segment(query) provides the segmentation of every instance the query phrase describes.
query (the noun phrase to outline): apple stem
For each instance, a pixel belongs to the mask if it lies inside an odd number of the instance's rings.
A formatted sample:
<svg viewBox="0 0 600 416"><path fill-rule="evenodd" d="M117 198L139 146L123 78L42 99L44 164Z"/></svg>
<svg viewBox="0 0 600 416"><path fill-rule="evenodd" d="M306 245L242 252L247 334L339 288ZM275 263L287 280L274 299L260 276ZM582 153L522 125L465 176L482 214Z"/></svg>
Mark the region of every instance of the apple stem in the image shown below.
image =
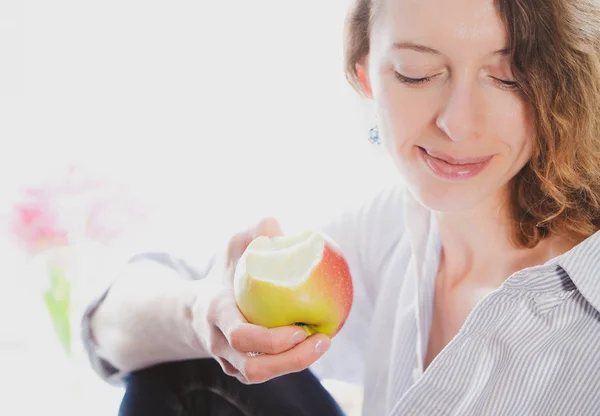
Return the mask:
<svg viewBox="0 0 600 416"><path fill-rule="evenodd" d="M308 336L310 336L316 333L312 326L302 322L298 322L294 324L301 327L302 327Z"/></svg>

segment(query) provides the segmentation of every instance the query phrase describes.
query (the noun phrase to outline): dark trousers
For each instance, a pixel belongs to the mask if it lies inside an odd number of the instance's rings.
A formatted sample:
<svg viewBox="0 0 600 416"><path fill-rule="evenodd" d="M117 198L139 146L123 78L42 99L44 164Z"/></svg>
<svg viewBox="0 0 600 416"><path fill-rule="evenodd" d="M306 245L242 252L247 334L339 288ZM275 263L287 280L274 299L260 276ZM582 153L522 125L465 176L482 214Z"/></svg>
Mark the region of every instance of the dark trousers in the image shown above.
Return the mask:
<svg viewBox="0 0 600 416"><path fill-rule="evenodd" d="M207 359L162 364L132 373L128 378L126 390L118 416L330 416L342 416L343 412L334 400L309 370L280 377L261 384L247 385L240 383L236 378L225 375L216 361Z"/></svg>

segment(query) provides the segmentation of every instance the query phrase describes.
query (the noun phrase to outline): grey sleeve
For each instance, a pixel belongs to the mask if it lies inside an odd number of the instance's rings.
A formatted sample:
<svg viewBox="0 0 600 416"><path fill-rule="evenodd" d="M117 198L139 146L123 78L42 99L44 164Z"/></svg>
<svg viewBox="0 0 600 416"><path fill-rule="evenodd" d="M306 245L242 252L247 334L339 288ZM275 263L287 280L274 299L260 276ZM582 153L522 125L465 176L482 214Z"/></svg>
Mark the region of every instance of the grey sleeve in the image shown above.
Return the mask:
<svg viewBox="0 0 600 416"><path fill-rule="evenodd" d="M89 304L82 315L81 328L81 337L84 349L92 368L102 379L111 384L117 386L123 386L123 379L125 375L120 370L98 355L98 349L90 325L91 318L110 290L110 286ZM214 255L202 270L193 267L187 263L182 259L175 257L167 253L159 252L149 252L136 255L129 260L129 263L143 261L153 261L164 265L174 270L181 276L187 279L194 280L200 279L207 275L215 260Z"/></svg>

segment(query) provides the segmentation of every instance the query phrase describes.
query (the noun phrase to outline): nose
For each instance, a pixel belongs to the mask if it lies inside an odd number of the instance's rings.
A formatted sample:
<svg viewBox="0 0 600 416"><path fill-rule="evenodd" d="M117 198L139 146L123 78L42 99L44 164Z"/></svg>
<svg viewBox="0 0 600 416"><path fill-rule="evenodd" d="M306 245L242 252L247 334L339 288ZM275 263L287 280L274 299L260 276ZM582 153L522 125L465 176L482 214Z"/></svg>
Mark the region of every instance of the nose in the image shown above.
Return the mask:
<svg viewBox="0 0 600 416"><path fill-rule="evenodd" d="M481 134L483 118L483 102L479 99L477 86L463 83L452 85L447 91L447 97L444 101L437 116L436 123L439 128L453 141L458 142L478 138Z"/></svg>

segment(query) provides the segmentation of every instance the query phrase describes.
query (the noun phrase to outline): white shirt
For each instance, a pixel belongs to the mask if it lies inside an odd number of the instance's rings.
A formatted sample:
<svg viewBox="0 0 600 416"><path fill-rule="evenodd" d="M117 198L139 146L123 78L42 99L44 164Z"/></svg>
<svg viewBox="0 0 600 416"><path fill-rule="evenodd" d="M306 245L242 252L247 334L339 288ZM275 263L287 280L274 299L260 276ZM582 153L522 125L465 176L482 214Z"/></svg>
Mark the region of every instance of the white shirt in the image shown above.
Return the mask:
<svg viewBox="0 0 600 416"><path fill-rule="evenodd" d="M311 368L318 376L362 383L364 387L364 414L369 415L585 415L600 414L600 231L570 251L540 266L524 269L510 276L501 287L488 295L474 308L457 335L439 354L424 373L423 366L431 324L435 282L440 256L441 244L435 215L417 202L403 187L395 186L383 191L358 210L350 211L322 227L322 231L336 241L347 260L353 277L355 294L353 307L345 326L333 340L330 350ZM87 339L88 351L94 368L106 379L122 377L116 369L98 357L92 343ZM203 273L192 267L189 273L179 268L191 278L201 278ZM86 324L84 319L84 339L89 338ZM88 313L92 313L96 305L91 305Z"/></svg>

